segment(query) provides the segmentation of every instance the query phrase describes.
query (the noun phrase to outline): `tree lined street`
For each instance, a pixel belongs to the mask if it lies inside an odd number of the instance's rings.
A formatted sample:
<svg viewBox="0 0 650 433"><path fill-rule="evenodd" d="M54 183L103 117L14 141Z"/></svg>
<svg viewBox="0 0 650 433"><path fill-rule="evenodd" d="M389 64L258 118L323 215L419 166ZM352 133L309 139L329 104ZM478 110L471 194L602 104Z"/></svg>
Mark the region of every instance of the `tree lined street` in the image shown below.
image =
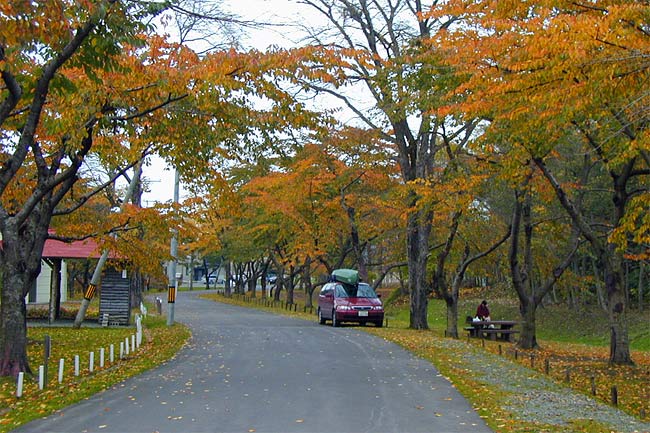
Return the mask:
<svg viewBox="0 0 650 433"><path fill-rule="evenodd" d="M485 423L451 384L429 363L382 339L371 336L354 327L333 328L309 322L199 299L196 293L181 292L178 299L177 319L190 325L193 335L189 344L170 362L78 404L19 428L15 432L109 432L113 433L150 432L312 432L361 431L384 432L491 432Z"/></svg>
<svg viewBox="0 0 650 433"><path fill-rule="evenodd" d="M517 308L507 320L519 322L517 349L541 351L536 323L545 306L564 306L572 316L599 309L597 325L608 334L607 342L585 339L609 347L608 367L635 368L633 347L648 351L648 333L629 332L630 319L647 313L650 288L650 91L650 5L646 0L505 2L501 0L295 0L311 18L283 24L251 22L209 0L0 1L0 375L7 385L21 372L34 380L26 306L42 277L61 273L59 261L50 273L43 252L46 240L74 241L92 238L118 273L129 277L127 310L136 311L144 292L202 275L209 286L223 277L225 295L269 296L292 307L297 290L309 308L334 269L356 269L363 281L386 290L392 300L408 306L408 330L427 332L430 321L444 320L450 345L459 341L466 312L458 311L462 292L498 297ZM214 431L253 431L488 431L484 423L433 368L393 345L346 326L339 330L200 300L191 294L180 294L178 319L192 325L193 343L167 365L21 431ZM187 196L145 208L141 200L149 181L144 173L155 158L172 167ZM79 327L95 293L102 293L100 267L91 278L87 259L66 282L68 299L84 300L76 322ZM300 41L290 48L248 49L239 38L244 31L284 28ZM50 317L57 318L62 282L50 282ZM446 313L430 318L431 297L445 300Z"/></svg>

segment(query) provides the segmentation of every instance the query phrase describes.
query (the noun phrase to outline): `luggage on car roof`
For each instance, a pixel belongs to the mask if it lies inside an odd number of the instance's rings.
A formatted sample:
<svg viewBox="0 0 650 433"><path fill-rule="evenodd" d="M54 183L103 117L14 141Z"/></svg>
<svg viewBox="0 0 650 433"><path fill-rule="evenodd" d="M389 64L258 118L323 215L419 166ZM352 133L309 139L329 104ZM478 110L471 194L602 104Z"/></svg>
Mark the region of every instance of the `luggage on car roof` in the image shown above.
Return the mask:
<svg viewBox="0 0 650 433"><path fill-rule="evenodd" d="M358 271L351 269L337 269L332 272L332 276L334 280L343 283L353 285L357 285L359 281Z"/></svg>

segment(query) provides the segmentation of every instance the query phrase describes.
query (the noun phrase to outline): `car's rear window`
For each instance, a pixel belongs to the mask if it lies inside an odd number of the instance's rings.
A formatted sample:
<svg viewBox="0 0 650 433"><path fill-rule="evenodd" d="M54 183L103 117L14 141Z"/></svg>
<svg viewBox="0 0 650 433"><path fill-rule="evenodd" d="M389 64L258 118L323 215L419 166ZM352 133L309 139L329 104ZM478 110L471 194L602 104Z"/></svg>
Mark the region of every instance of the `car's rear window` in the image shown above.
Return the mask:
<svg viewBox="0 0 650 433"><path fill-rule="evenodd" d="M336 289L336 297L343 298L349 297L368 298L378 298L371 286L365 283L359 283L357 287L349 285L341 285L337 284Z"/></svg>

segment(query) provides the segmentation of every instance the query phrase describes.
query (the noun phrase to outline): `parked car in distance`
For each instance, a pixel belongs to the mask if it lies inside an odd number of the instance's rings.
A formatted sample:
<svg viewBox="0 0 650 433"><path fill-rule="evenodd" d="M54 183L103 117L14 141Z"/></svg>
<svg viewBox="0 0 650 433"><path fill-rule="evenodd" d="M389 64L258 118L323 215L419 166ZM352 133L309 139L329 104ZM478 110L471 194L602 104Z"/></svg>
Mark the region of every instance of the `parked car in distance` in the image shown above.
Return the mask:
<svg viewBox="0 0 650 433"><path fill-rule="evenodd" d="M384 314L383 304L370 285L358 282L354 284L354 278L350 279L346 276L338 279L347 281L336 281L325 284L319 293L318 302L318 319L320 324L325 324L327 320L331 320L332 326L336 327L345 322L352 322L361 324L372 323L379 327L383 326ZM333 275L337 280L336 271Z"/></svg>
<svg viewBox="0 0 650 433"><path fill-rule="evenodd" d="M213 285L218 284L224 284L224 280L222 278L218 278L218 276L214 275L210 275L208 278L208 280L209 284Z"/></svg>
<svg viewBox="0 0 650 433"><path fill-rule="evenodd" d="M274 272L268 272L266 276L266 281L270 284L275 284L277 280L277 274Z"/></svg>

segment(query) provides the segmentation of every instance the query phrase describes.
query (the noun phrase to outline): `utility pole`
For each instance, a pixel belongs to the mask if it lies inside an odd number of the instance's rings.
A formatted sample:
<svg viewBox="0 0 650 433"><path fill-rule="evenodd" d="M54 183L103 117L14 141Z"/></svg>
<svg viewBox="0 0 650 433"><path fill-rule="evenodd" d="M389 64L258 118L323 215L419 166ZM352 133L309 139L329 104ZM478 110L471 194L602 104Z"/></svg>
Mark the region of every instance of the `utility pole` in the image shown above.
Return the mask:
<svg viewBox="0 0 650 433"><path fill-rule="evenodd" d="M169 263L168 270L168 303L167 326L172 326L174 323L174 312L176 296L178 289L178 279L176 276L177 263L178 243L177 236L179 235L175 229L171 238L170 252L173 260ZM179 174L178 169L175 170L174 191L174 197L173 202L178 205L179 201Z"/></svg>

